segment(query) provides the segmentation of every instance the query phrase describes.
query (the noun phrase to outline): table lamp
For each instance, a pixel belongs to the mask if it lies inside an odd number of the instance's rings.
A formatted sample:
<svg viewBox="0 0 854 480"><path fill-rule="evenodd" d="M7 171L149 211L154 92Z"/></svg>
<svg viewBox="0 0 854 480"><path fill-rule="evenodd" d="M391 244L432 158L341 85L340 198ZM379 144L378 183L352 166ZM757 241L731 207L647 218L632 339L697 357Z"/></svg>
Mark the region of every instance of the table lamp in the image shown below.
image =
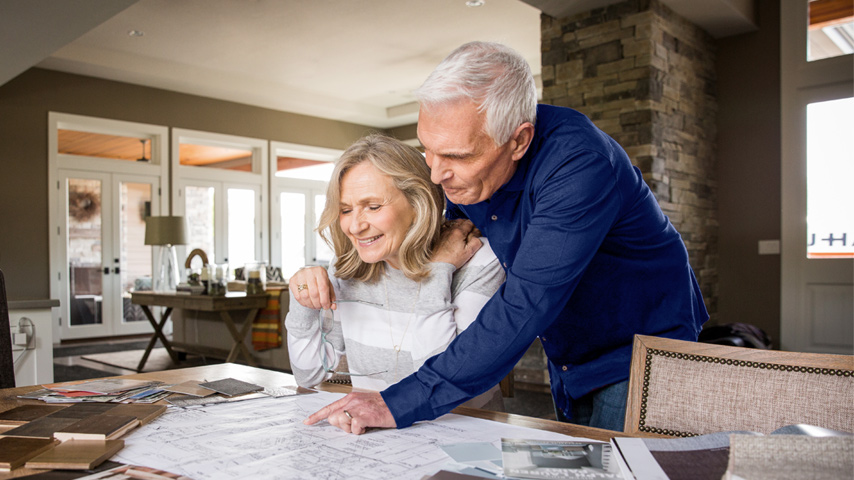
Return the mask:
<svg viewBox="0 0 854 480"><path fill-rule="evenodd" d="M186 225L184 217L178 216L150 216L145 218L146 225L144 245L161 246L157 262L158 270L153 282L153 291L158 292L175 291L179 280L179 272L175 245L187 244Z"/></svg>

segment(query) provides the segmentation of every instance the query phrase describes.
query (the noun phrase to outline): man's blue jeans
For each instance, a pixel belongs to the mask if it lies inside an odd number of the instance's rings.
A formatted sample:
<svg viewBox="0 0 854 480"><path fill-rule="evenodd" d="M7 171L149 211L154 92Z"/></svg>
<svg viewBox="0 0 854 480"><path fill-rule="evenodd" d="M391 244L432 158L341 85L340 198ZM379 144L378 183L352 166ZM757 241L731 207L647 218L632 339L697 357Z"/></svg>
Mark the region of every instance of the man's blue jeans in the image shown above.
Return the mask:
<svg viewBox="0 0 854 480"><path fill-rule="evenodd" d="M589 426L623 432L627 399L628 381L626 380L591 392L581 398L572 400L573 418L569 420L559 409L555 408L557 420L563 422Z"/></svg>

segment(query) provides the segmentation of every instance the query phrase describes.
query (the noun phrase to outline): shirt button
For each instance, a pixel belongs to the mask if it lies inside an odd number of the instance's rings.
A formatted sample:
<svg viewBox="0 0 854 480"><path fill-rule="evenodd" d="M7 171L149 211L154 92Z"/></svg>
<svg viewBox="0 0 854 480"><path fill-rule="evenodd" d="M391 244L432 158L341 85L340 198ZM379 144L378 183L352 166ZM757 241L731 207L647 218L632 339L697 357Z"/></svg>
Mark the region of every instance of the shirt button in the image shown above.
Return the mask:
<svg viewBox="0 0 854 480"><path fill-rule="evenodd" d="M562 365L562 371L567 371L568 369L568 367L564 365L563 367Z"/></svg>
<svg viewBox="0 0 854 480"><path fill-rule="evenodd" d="M492 221L496 221L498 219L497 215L492 215L491 218Z"/></svg>

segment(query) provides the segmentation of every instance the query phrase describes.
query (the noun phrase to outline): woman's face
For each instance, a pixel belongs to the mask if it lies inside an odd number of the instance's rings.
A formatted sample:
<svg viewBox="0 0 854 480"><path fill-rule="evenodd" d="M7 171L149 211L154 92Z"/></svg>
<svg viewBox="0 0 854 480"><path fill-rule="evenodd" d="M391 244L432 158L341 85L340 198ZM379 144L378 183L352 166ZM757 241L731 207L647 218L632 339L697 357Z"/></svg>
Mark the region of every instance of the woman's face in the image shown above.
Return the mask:
<svg viewBox="0 0 854 480"><path fill-rule="evenodd" d="M349 170L341 180L341 199L339 209L339 218L340 226L354 246L362 261L369 263L385 261L395 268L399 269L399 250L407 232L414 221L415 213L403 193L394 186L392 180L378 170L368 161L364 161Z"/></svg>

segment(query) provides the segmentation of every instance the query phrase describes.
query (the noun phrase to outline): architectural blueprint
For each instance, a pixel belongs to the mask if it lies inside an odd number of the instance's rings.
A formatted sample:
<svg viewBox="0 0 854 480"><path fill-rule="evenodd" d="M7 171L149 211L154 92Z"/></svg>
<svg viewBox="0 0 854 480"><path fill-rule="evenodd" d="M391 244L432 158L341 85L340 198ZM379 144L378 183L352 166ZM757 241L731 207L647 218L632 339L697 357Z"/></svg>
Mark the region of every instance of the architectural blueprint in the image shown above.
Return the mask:
<svg viewBox="0 0 854 480"><path fill-rule="evenodd" d="M373 479L382 478L417 479L436 472L452 461L439 446L472 442L491 442L500 448L501 437L549 440L568 440L573 438L564 435L451 414L404 429L379 429L360 436L345 433L325 422L310 427L302 423L307 416L344 395L322 392L310 395L263 399L193 408L172 407L155 421L136 430L125 438L125 448L111 459L123 463L162 469L196 479L270 478L283 479Z"/></svg>

